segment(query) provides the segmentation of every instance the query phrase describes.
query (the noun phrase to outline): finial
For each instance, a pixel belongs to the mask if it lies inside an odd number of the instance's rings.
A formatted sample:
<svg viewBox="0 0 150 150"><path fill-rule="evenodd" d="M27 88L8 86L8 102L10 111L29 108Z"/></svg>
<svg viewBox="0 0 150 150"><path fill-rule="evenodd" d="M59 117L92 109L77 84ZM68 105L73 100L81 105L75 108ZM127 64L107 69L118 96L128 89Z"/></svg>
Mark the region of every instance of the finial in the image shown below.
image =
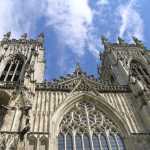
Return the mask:
<svg viewBox="0 0 150 150"><path fill-rule="evenodd" d="M38 42L43 43L44 41L44 33L43 32L39 34L38 37Z"/></svg>
<svg viewBox="0 0 150 150"><path fill-rule="evenodd" d="M6 40L10 39L11 33L12 32L6 32L8 33L4 34L4 39Z"/></svg>
<svg viewBox="0 0 150 150"><path fill-rule="evenodd" d="M21 39L26 39L27 37L27 33L23 33L25 34L21 35Z"/></svg>
<svg viewBox="0 0 150 150"><path fill-rule="evenodd" d="M104 36L102 34L101 39L101 41L103 45L107 43L108 41L108 39Z"/></svg>
<svg viewBox="0 0 150 150"><path fill-rule="evenodd" d="M125 43L123 39L120 37L118 37L118 40L119 44L124 44Z"/></svg>
<svg viewBox="0 0 150 150"><path fill-rule="evenodd" d="M136 45L142 47L140 48L144 48L144 43L143 45L142 41L135 37L133 37L133 40Z"/></svg>
<svg viewBox="0 0 150 150"><path fill-rule="evenodd" d="M76 64L75 72L77 75L77 76L82 73L82 71L79 63Z"/></svg>

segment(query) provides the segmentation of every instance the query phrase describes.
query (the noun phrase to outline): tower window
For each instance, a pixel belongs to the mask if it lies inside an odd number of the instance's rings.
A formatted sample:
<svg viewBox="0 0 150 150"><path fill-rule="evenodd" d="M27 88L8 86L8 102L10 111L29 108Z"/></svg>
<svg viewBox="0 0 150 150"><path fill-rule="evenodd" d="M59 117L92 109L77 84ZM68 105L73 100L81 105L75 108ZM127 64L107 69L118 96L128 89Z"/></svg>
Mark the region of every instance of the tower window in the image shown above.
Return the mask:
<svg viewBox="0 0 150 150"><path fill-rule="evenodd" d="M15 81L15 82L19 80L20 74L22 70L23 64L23 60L19 57L14 57L14 58L8 61L0 78L0 81L11 81L11 82Z"/></svg>

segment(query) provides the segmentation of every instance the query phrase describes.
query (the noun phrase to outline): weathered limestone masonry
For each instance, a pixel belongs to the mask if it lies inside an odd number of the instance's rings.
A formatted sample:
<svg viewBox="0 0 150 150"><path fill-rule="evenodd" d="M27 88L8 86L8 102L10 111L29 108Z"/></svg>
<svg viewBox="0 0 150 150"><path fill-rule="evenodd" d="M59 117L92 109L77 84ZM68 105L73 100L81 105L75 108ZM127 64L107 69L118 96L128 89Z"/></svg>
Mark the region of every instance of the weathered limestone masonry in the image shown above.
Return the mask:
<svg viewBox="0 0 150 150"><path fill-rule="evenodd" d="M133 38L134 43L130 44L119 38L117 43L111 43L104 37L101 38L104 45L104 52L100 54L102 65L98 67L99 79L92 75L88 75L81 69L79 64L76 65L74 72L51 81L44 81L44 70L45 66L44 53L44 36L42 32L36 39L28 39L27 34L23 34L20 39L10 39L11 32L5 34L3 38L0 42L0 150L126 150L150 150L150 53L137 38Z"/></svg>

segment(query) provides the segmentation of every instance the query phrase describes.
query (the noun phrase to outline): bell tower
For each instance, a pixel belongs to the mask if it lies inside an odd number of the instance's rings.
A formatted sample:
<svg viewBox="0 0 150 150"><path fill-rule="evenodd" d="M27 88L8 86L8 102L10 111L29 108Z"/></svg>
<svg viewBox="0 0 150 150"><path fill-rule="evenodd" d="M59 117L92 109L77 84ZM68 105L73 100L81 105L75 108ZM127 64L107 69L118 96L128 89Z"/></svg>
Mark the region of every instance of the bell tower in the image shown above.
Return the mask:
<svg viewBox="0 0 150 150"><path fill-rule="evenodd" d="M30 117L29 112L32 108L35 91L36 83L40 83L44 81L44 71L45 67L44 54L44 36L42 32L36 39L29 39L25 32L19 39L15 39L11 38L11 33L9 32L4 35L4 36L0 43L0 96L1 98L0 107L4 115L7 114L5 118L5 116L2 117L4 118L0 126L0 130L5 131L7 127L9 131L18 132L20 133L20 139L30 128L30 121L31 121ZM12 123L8 122L10 118L13 118Z"/></svg>
<svg viewBox="0 0 150 150"><path fill-rule="evenodd" d="M104 52L100 54L100 57L102 61L100 76L102 80L110 80L112 83L122 85L128 85L130 88L134 96L132 99L132 103L135 108L137 112L141 117L144 125L147 130L149 130L150 124L150 93L150 51L145 48L142 42L138 39L134 37L133 36L133 41L134 43L129 44L119 37L118 42L114 43L109 42L103 35L101 39L104 46Z"/></svg>
<svg viewBox="0 0 150 150"><path fill-rule="evenodd" d="M0 55L0 81L7 82L15 82L21 84L19 83L25 82L28 80L32 82L32 81L41 82L44 80L44 69L45 65L44 56L44 46L43 48L44 37L43 33L39 35L37 39L36 40L32 39L28 39L26 33L22 35L20 39L16 40L17 39L10 39L11 35L11 33L9 32L5 34L1 42L0 43L0 50L1 48Z"/></svg>

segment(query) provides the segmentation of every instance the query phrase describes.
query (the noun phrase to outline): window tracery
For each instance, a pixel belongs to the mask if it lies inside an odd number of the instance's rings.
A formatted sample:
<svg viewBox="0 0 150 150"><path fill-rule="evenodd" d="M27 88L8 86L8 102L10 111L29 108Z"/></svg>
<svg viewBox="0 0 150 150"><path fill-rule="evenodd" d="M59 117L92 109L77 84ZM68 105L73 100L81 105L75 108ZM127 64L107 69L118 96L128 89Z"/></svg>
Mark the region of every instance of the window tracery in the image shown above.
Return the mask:
<svg viewBox="0 0 150 150"><path fill-rule="evenodd" d="M23 61L20 57L14 57L8 61L4 69L0 78L0 81L16 81L14 82L18 81L20 75L23 65L24 62Z"/></svg>
<svg viewBox="0 0 150 150"><path fill-rule="evenodd" d="M69 113L66 114L61 122L60 127L60 132L58 138L58 150L73 150L74 146L77 150L93 150L91 149L98 150L108 150L111 146L111 150L120 150L121 147L123 149L121 150L125 150L125 146L123 145L123 141L118 134L118 130L116 125L108 118L106 114L96 108L95 104L92 103L87 101L83 101L81 102L77 102L74 106ZM73 139L75 139L75 142L73 142ZM114 137L117 136L116 138Z"/></svg>

